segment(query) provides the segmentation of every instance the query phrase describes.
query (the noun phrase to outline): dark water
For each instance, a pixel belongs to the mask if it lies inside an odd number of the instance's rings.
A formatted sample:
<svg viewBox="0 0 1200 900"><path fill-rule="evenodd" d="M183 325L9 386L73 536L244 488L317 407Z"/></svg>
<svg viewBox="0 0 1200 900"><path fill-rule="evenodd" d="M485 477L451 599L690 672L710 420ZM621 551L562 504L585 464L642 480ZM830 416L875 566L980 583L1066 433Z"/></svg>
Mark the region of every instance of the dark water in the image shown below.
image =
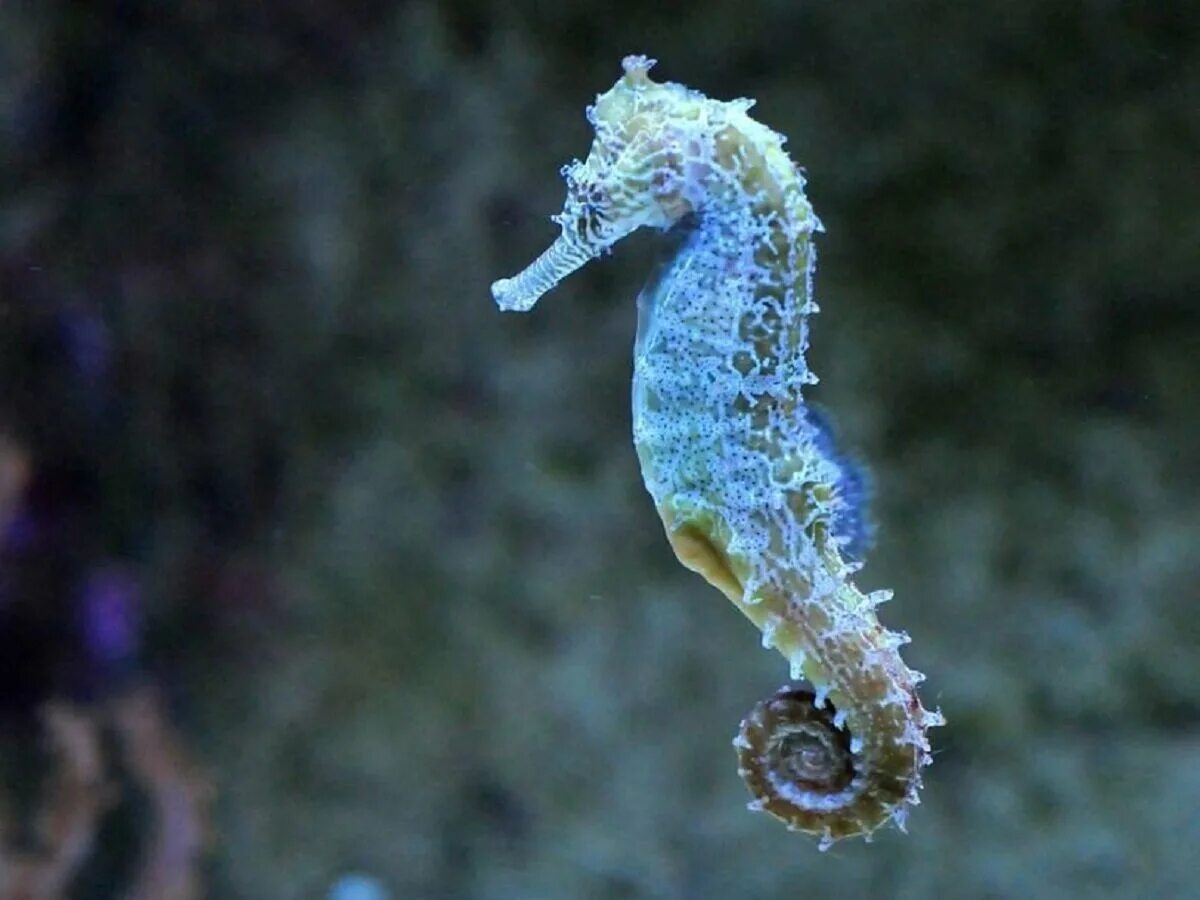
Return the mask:
<svg viewBox="0 0 1200 900"><path fill-rule="evenodd" d="M1061 897L1196 896L1193 849L1200 840L1200 403L1200 181L1200 15L1187 3L697 3L682 11L629 3L167 4L112 2L0 6L0 896L40 877L44 896L440 898ZM658 250L637 241L571 279L531 317L501 317L487 289L549 242L563 187L555 173L591 141L583 110L631 51L658 57L656 75L720 97L755 96L755 116L786 135L824 226L810 358L841 447L870 469L874 539L862 583L897 591L881 618L914 637L905 659L928 675L923 696L947 715L909 832L818 854L813 843L748 812L729 743L741 713L787 674L725 600L675 564L641 485L629 438L628 387L637 295ZM60 813L78 841L37 829L37 811Z"/></svg>

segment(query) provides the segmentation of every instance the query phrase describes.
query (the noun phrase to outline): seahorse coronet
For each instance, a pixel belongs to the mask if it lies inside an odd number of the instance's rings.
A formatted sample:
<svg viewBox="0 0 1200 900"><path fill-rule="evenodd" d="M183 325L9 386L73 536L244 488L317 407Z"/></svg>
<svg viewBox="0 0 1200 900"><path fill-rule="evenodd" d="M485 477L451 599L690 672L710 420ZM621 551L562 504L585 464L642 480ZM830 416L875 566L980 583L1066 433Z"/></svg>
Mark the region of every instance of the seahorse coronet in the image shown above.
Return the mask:
<svg viewBox="0 0 1200 900"><path fill-rule="evenodd" d="M788 685L753 707L735 739L739 771L753 796L750 806L818 838L822 849L845 837L870 835L888 822L903 827L930 759L927 729L944 723L940 713L925 711L915 690L923 676L908 667L898 653L909 637L881 626L875 608L892 597L887 589L865 594L853 583L872 534L864 512L869 482L854 462L838 452L831 424L803 400L802 389L818 380L807 366L808 318L819 309L813 298L814 234L823 229L804 193L805 177L783 148L786 139L748 115L752 100L717 101L682 85L649 79L653 61L641 55L624 59L624 75L585 111L596 133L589 155L562 168L567 188L556 241L521 273L493 284L494 300L504 310L524 311L567 276L638 228L680 229L684 237L670 262L639 296L633 384L633 437L644 480L678 560L717 587L761 631L762 645L785 656L792 679L810 686Z"/></svg>

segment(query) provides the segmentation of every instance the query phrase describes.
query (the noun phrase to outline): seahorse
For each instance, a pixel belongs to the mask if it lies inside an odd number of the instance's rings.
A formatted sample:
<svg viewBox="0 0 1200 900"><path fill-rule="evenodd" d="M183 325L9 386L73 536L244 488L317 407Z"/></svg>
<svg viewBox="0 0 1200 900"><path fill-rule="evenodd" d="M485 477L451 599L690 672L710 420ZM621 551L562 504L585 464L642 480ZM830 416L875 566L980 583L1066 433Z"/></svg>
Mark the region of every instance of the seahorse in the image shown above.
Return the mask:
<svg viewBox="0 0 1200 900"><path fill-rule="evenodd" d="M918 803L922 768L931 762L927 730L945 720L923 707L915 689L924 677L904 664L898 649L909 639L880 625L875 610L892 592L862 593L853 582L866 541L860 476L835 450L830 427L803 400L802 389L818 380L807 366L808 318L818 310L813 298L814 234L822 229L804 193L805 179L784 148L784 138L748 115L753 100L717 101L682 85L652 81L650 58L632 55L623 61L624 75L586 111L596 134L587 159L563 167L568 196L556 220L562 231L546 251L514 278L495 281L491 292L500 309L526 311L561 280L638 228L680 229L679 249L639 296L632 395L634 444L644 480L678 560L720 590L761 632L763 647L776 649L789 661L791 682L753 708L733 741L752 810L765 811L795 830L818 836L822 850L841 838L870 835L889 820L903 829L908 808Z"/></svg>

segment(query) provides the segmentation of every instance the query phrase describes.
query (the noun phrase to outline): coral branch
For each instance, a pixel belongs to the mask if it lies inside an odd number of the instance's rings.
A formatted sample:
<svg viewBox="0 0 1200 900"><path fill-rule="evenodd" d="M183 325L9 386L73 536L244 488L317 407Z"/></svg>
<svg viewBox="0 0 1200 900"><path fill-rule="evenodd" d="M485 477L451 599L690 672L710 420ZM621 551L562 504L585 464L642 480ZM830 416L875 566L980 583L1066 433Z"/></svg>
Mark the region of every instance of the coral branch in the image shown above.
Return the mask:
<svg viewBox="0 0 1200 900"><path fill-rule="evenodd" d="M84 714L64 705L50 705L44 713L44 722L55 757L56 767L44 804L35 817L35 831L39 846L36 852L25 854L7 853L0 855L0 895L11 900L55 900L64 896L73 876L92 851L100 818L113 797L107 788L97 724Z"/></svg>
<svg viewBox="0 0 1200 900"><path fill-rule="evenodd" d="M113 711L113 719L130 773L149 794L153 809L154 823L149 842L131 886L125 895L128 900L190 900L200 895L198 868L210 841L208 814L212 793L210 785L187 756L165 720L160 702L150 690L144 689L118 700Z"/></svg>
<svg viewBox="0 0 1200 900"><path fill-rule="evenodd" d="M129 774L149 796L152 811L150 832L130 886L120 895L127 900L190 900L200 896L199 867L209 843L208 809L212 791L166 722L159 700L150 689L138 690L115 701L109 711L111 722L118 735ZM101 744L101 722L73 707L57 703L46 708L44 720L56 763L52 779L33 823L38 846L34 852L0 851L0 896L6 900L62 900L101 839L101 817L117 801L117 792L110 786Z"/></svg>

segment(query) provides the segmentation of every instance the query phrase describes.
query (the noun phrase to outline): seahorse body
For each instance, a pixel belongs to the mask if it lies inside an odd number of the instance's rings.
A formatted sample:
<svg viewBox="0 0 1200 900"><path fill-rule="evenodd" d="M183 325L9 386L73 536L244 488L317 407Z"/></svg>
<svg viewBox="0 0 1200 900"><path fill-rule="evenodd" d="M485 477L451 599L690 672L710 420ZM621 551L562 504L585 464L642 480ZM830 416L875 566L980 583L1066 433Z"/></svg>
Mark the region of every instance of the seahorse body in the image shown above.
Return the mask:
<svg viewBox="0 0 1200 900"><path fill-rule="evenodd" d="M903 826L907 805L917 803L921 768L930 762L927 728L943 721L923 708L914 689L922 677L904 664L897 649L908 639L881 626L874 610L891 592L861 593L851 580L865 545L861 476L834 452L829 426L802 401L801 388L817 380L806 366L807 317L817 310L810 285L815 259L812 235L821 228L803 192L804 179L783 148L783 138L748 115L752 100L715 101L680 85L650 81L651 59L628 57L623 77L587 111L596 133L589 157L563 168L569 189L556 242L522 273L492 285L500 308L525 311L561 279L640 226L687 229L682 245L662 274L640 297L633 386L633 434L644 478L679 560L722 591L761 630L763 646L777 648L790 662L792 679L806 678L813 690L788 687L754 707L735 740L742 775L755 798L749 806L774 814L791 828L821 836L822 848L842 837L867 835L890 819Z"/></svg>

